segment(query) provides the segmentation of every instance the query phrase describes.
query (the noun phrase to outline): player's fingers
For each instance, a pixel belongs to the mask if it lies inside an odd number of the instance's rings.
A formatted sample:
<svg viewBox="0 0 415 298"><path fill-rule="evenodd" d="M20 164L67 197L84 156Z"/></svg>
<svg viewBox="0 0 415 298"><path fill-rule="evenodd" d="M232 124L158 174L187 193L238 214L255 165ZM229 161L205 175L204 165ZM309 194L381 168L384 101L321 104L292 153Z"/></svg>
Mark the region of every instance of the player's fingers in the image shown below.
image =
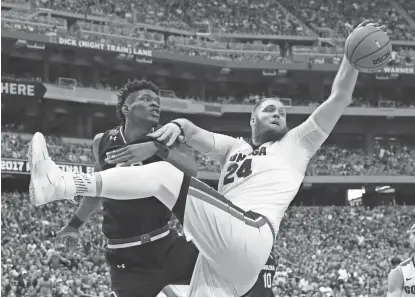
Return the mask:
<svg viewBox="0 0 415 298"><path fill-rule="evenodd" d="M166 130L161 136L156 139L161 142L162 141L163 141L168 138L171 134L171 131L170 130Z"/></svg>
<svg viewBox="0 0 415 298"><path fill-rule="evenodd" d="M354 29L352 25L348 23L345 23L345 26L349 33L350 34L353 30Z"/></svg>
<svg viewBox="0 0 415 298"><path fill-rule="evenodd" d="M380 25L377 23L368 23L366 26L378 27Z"/></svg>
<svg viewBox="0 0 415 298"><path fill-rule="evenodd" d="M161 135L168 129L164 126L160 128L154 132L147 135L153 138L157 138L161 136Z"/></svg>
<svg viewBox="0 0 415 298"><path fill-rule="evenodd" d="M182 143L183 141L184 143L185 137L181 135L180 135L179 134L178 141Z"/></svg>
<svg viewBox="0 0 415 298"><path fill-rule="evenodd" d="M172 135L171 135L169 140L166 144L167 148L168 147L172 146L177 139L180 134L180 132L173 132Z"/></svg>
<svg viewBox="0 0 415 298"><path fill-rule="evenodd" d="M366 20L364 21L357 26L357 28L366 26L370 21L368 20Z"/></svg>
<svg viewBox="0 0 415 298"><path fill-rule="evenodd" d="M124 146L124 147L108 152L107 153L107 158L114 155L120 154L126 151L127 151L129 146Z"/></svg>
<svg viewBox="0 0 415 298"><path fill-rule="evenodd" d="M111 154L106 157L105 161L111 161L118 158L126 155L130 155L131 153L130 154L129 150L125 150L123 151L115 154Z"/></svg>
<svg viewBox="0 0 415 298"><path fill-rule="evenodd" d="M386 31L386 25L381 25L383 26L378 26L378 29L385 31Z"/></svg>
<svg viewBox="0 0 415 298"><path fill-rule="evenodd" d="M106 159L106 162L109 164L115 164L127 161L133 157L130 153L126 152L123 153L108 159Z"/></svg>
<svg viewBox="0 0 415 298"><path fill-rule="evenodd" d="M152 138L156 138L160 136L161 135L161 131L159 130L156 131L152 133L147 134L147 136L151 137Z"/></svg>

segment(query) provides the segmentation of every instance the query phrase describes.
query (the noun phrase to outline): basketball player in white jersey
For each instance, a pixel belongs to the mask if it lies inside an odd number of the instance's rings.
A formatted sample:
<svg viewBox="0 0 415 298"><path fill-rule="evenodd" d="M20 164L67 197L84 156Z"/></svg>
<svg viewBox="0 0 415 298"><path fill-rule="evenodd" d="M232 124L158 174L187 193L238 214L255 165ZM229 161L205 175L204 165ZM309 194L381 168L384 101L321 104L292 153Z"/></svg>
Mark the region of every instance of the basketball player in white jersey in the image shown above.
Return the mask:
<svg viewBox="0 0 415 298"><path fill-rule="evenodd" d="M409 237L410 247L413 253L411 257L403 262L397 267L391 270L388 277L388 290L387 297L415 297L415 223L411 228Z"/></svg>
<svg viewBox="0 0 415 298"><path fill-rule="evenodd" d="M130 200L154 196L174 212L183 225L186 236L196 245L200 252L191 282L189 296L241 296L247 294L255 283L270 254L276 234L284 214L300 187L309 161L328 136L351 101L359 72L344 58L333 83L331 96L317 108L305 122L291 130L287 128L285 106L276 98L265 99L255 106L251 114L252 142L210 132L198 127L186 119L179 119L168 123L150 136L171 147L181 136L187 144L219 161L222 168L219 184L219 192L199 181L189 177L167 162L159 162L139 167L120 167L89 174L79 174L63 172L50 159L44 137L39 133L34 134L29 155L30 167L32 172L30 192L32 201L36 206L60 199L72 199L76 196L97 196L120 200ZM150 156L162 146L153 142L124 147L109 154L108 163L139 162L145 150ZM366 21L358 26L374 25Z"/></svg>

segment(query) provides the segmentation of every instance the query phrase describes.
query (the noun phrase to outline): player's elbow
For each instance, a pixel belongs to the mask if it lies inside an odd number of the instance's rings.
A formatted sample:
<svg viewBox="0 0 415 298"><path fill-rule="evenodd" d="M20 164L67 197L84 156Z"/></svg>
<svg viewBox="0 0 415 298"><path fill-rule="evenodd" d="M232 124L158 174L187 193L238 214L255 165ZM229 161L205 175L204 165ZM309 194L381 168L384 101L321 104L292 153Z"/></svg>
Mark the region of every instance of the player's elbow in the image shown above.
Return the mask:
<svg viewBox="0 0 415 298"><path fill-rule="evenodd" d="M343 107L346 107L352 103L352 94L353 90L344 90L340 88L333 88L329 99L331 99L336 102L342 104Z"/></svg>

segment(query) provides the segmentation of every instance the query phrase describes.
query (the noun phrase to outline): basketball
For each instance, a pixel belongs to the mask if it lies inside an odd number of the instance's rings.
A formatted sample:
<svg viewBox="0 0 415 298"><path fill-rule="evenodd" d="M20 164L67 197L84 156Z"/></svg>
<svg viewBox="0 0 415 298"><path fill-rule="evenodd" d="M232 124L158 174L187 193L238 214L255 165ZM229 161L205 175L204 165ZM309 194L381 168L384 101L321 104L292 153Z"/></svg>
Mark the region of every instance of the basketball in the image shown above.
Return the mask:
<svg viewBox="0 0 415 298"><path fill-rule="evenodd" d="M347 59L360 71L366 73L375 72L388 63L391 59L392 45L391 41L387 34L382 30L372 26L366 26L357 29L350 35L346 42L345 50Z"/></svg>

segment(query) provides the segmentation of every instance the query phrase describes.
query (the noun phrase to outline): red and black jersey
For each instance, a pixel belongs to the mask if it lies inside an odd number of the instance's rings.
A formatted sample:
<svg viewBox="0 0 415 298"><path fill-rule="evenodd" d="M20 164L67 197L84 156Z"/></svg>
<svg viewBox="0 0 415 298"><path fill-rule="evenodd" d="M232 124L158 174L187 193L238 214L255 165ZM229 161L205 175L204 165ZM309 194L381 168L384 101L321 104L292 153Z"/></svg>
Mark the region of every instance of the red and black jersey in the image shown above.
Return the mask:
<svg viewBox="0 0 415 298"><path fill-rule="evenodd" d="M272 289L273 280L275 275L276 269L276 263L274 258L271 254L269 258L263 269L260 273L257 281L253 287L244 297L274 297Z"/></svg>
<svg viewBox="0 0 415 298"><path fill-rule="evenodd" d="M126 201L112 200L103 198L104 219L102 229L107 238L114 239L119 239L132 237L144 234L159 229L167 224L172 215L171 211L155 197L149 197L136 200L130 200ZM122 126L119 126L104 133L99 145L99 162L104 171L117 166L105 163L106 153L120 148L128 144L127 143L122 130ZM139 166L155 162L162 160L157 156L154 156L135 166ZM150 141L150 137L143 137L143 139L134 141L134 143L146 142ZM145 177L137 177L137 179L145 179Z"/></svg>

